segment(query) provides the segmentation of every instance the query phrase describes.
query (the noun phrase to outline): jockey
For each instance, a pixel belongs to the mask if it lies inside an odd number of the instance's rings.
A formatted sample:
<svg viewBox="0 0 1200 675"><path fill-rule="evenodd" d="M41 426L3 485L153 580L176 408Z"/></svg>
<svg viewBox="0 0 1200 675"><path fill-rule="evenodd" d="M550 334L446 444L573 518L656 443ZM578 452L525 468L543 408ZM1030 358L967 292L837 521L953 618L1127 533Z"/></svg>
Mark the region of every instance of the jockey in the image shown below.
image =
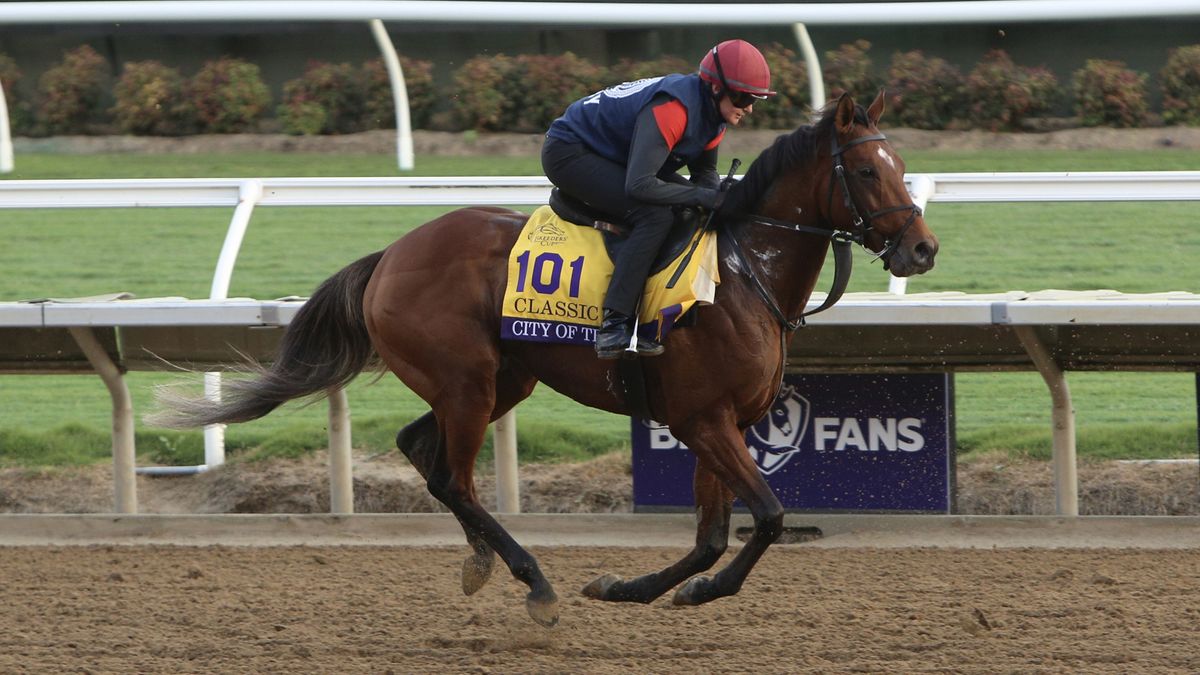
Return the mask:
<svg viewBox="0 0 1200 675"><path fill-rule="evenodd" d="M603 305L603 315L595 346L599 358L616 359L631 343L635 317L649 270L674 221L672 206L699 206L716 210L722 202L716 152L728 125L737 126L757 102L775 94L770 88L770 72L764 57L754 46L742 40L728 40L717 45L703 57L697 73L668 75L619 84L576 101L549 127L541 155L545 176L564 192L612 215L631 228L631 233L616 257L614 271ZM662 354L663 346L654 340L638 339L637 351L643 357ZM676 173L686 165L690 181Z"/></svg>

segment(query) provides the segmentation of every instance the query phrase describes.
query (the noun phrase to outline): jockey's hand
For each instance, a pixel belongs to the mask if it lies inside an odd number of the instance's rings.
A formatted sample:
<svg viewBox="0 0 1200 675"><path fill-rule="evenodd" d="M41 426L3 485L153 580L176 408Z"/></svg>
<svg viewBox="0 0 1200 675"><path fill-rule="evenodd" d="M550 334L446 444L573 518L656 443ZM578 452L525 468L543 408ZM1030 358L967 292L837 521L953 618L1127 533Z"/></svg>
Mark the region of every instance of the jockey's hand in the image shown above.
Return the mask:
<svg viewBox="0 0 1200 675"><path fill-rule="evenodd" d="M728 220L737 215L736 206L736 200L727 198L729 193L723 191L720 192L713 208L713 212L718 220Z"/></svg>
<svg viewBox="0 0 1200 675"><path fill-rule="evenodd" d="M705 228L712 228L733 220L735 217L731 208L726 205L727 201L725 192L718 192L714 201L707 211L707 216L704 221ZM733 200L729 200L728 204L732 205Z"/></svg>

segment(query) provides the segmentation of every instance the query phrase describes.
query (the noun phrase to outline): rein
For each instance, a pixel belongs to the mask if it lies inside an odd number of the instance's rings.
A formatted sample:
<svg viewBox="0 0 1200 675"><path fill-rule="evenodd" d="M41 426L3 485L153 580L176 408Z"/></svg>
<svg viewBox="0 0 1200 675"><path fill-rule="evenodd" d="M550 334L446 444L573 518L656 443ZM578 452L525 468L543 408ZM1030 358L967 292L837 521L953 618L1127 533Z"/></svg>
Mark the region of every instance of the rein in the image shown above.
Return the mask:
<svg viewBox="0 0 1200 675"><path fill-rule="evenodd" d="M851 216L853 229L823 228L757 215L744 216L740 221L784 229L799 233L816 234L830 239L834 254L835 270L831 288L822 304L815 309L804 312L796 319L789 320L770 291L761 280L746 256L739 240L731 230L727 232L733 244L734 253L756 291L778 323L788 331L794 331L805 325L805 317L825 310L833 306L844 294L851 274L853 262L851 244L855 243L865 247L867 235L873 230L873 219L891 213L906 210L911 212L895 237L884 240L884 248L874 259L883 259L886 270L891 256L921 210L916 204L894 206L867 213L866 218L862 216L845 177L844 152L849 148L862 143L887 140L882 133L856 138L843 145L838 145L835 130L831 142L831 152L834 162L832 170L842 190L844 204ZM834 184L831 180L827 204L827 212L832 212Z"/></svg>

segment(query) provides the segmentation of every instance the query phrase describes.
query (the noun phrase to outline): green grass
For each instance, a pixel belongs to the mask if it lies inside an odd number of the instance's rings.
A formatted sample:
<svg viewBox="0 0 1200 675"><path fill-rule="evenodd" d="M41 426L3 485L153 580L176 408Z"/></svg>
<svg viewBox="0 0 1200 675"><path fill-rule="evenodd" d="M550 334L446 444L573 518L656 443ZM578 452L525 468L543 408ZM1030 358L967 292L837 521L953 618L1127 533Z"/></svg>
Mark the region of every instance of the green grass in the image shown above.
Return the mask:
<svg viewBox="0 0 1200 675"><path fill-rule="evenodd" d="M1177 148L1148 151L1126 150L995 150L973 151L921 150L907 151L901 146L899 151L904 158L908 173L998 172L1009 171L1189 171L1200 170L1200 156L1191 150Z"/></svg>
<svg viewBox="0 0 1200 675"><path fill-rule="evenodd" d="M244 153L215 153L180 156L172 155L94 154L90 155L18 154L15 160L15 171L6 177L15 180L101 178L163 178L361 176L378 176L399 175L395 157L384 155L351 155ZM541 175L540 160L535 157L490 157L485 159L433 156L423 156L416 159L414 169L402 174L417 176L464 175Z"/></svg>
<svg viewBox="0 0 1200 675"><path fill-rule="evenodd" d="M943 246L934 272L909 281L909 292L1114 288L1125 292L1200 291L1200 233L1192 226L1195 205L1177 204L932 204L927 217ZM0 211L7 243L0 251L0 299L70 297L129 290L141 297L206 297L230 215L226 209L121 209L117 210ZM444 212L445 208L260 208L252 220L233 279L230 295L266 298L305 294L346 263ZM1077 413L1080 452L1089 457L1170 457L1196 454L1195 377L1187 373L1069 373ZM0 379L0 464L24 466L108 461L110 399L95 377L10 375ZM102 155L98 156L18 155L15 178L334 176L397 175L393 157L247 154L168 156ZM956 375L958 444L965 455L997 450L1043 458L1050 448L1049 395L1037 373L973 373ZM522 460L577 459L628 446L628 419L582 407L542 386L518 410ZM1147 152L1046 151L905 153L910 172L1199 169L1200 157L1176 149ZM325 444L325 405L290 405L261 420L227 429L228 446L235 457L291 456ZM427 408L389 375L370 387L364 377L349 390L356 446L375 452L391 451L396 430ZM468 158L418 157L416 175L532 175L540 171L537 158ZM203 459L199 435L139 428L137 440L143 462L196 463ZM136 412L151 410L153 387L175 378L169 375L133 372L127 376ZM862 256L850 290L886 290L888 274Z"/></svg>

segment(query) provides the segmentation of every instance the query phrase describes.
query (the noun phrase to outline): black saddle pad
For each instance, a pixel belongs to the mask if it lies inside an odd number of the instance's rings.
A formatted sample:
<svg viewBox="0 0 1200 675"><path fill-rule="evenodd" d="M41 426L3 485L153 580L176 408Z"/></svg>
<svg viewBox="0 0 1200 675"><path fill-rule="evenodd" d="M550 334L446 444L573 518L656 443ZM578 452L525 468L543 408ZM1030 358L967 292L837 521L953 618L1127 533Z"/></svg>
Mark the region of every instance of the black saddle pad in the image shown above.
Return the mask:
<svg viewBox="0 0 1200 675"><path fill-rule="evenodd" d="M615 260L616 254L627 239L629 227L612 216L553 187L548 204L560 218L575 225L601 230L609 258ZM681 255L691 240L693 235L704 223L699 210L690 208L677 208L673 225L651 268L650 275L660 271Z"/></svg>

